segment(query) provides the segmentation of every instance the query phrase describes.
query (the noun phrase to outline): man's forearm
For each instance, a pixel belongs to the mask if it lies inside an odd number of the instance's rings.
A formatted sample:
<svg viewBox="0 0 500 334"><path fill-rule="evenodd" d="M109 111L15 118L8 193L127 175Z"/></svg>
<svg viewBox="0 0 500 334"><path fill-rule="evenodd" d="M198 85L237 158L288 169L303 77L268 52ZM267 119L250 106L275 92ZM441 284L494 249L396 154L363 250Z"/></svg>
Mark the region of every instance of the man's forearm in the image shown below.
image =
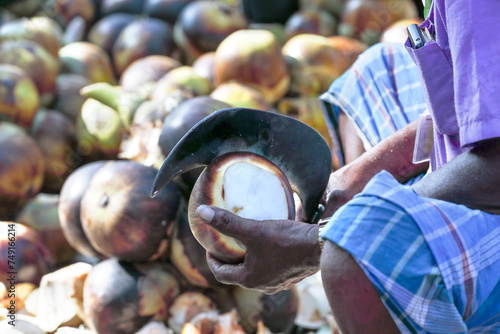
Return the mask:
<svg viewBox="0 0 500 334"><path fill-rule="evenodd" d="M471 208L478 209L495 214L500 214L500 139L497 138L479 143L476 147L469 151L463 153L458 156L439 169L430 174L413 186L417 193L422 196L434 198L465 205Z"/></svg>
<svg viewBox="0 0 500 334"><path fill-rule="evenodd" d="M331 214L339 207L344 204L363 189L372 177L381 171L385 170L392 174L398 181L402 183L406 182L416 175L426 171L428 167L428 163L424 163L415 165L412 161L417 125L417 121L414 121L399 131L384 140L351 163L332 174L327 191L327 208L326 215Z"/></svg>

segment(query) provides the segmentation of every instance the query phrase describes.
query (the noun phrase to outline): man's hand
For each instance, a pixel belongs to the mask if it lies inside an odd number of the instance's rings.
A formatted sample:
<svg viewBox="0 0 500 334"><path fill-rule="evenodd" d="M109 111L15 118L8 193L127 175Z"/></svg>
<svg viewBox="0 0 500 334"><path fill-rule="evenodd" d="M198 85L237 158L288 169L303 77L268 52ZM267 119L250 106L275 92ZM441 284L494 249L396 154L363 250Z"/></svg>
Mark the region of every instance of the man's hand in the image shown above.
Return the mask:
<svg viewBox="0 0 500 334"><path fill-rule="evenodd" d="M247 288L254 289L270 294L291 288L295 284L318 271L321 252L318 240L318 226L306 223L288 220L272 220L258 221L242 218L222 209L203 205L198 208L197 212L202 220L221 233L239 240L246 246L247 252L243 262L239 264L226 264L216 259L207 252L207 263L217 279L222 283L239 285Z"/></svg>

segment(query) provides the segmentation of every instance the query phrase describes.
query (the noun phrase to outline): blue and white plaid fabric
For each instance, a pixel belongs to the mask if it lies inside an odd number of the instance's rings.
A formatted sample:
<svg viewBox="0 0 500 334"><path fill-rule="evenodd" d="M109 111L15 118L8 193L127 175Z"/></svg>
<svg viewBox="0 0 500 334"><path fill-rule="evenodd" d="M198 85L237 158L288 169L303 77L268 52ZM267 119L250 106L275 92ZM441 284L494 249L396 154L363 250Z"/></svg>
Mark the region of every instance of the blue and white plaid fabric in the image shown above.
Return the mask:
<svg viewBox="0 0 500 334"><path fill-rule="evenodd" d="M328 91L320 97L331 135L336 139L336 134L338 122L339 107L356 125L360 136L366 149L373 147L382 140L413 121L427 108L418 72L415 64L402 44L379 43L366 50L358 59L349 70L332 83ZM341 150L337 141L333 139L335 152L342 159Z"/></svg>
<svg viewBox="0 0 500 334"><path fill-rule="evenodd" d="M464 206L433 199L420 197L408 186L401 185L388 173L384 171L374 177L360 194L347 204L338 210L322 232L322 237L337 244L353 255L376 288L402 333L500 333L500 216L488 214L478 210L472 210Z"/></svg>

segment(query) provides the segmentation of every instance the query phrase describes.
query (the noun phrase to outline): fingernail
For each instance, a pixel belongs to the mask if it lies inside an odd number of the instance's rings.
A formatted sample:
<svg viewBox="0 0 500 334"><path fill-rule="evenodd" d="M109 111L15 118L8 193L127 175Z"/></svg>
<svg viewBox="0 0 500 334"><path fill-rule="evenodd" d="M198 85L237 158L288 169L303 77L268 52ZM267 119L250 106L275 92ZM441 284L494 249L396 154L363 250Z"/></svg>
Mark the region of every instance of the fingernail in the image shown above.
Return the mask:
<svg viewBox="0 0 500 334"><path fill-rule="evenodd" d="M212 220L215 214L215 211L209 206L205 205L201 205L196 209L197 213L202 220L207 223L210 223Z"/></svg>

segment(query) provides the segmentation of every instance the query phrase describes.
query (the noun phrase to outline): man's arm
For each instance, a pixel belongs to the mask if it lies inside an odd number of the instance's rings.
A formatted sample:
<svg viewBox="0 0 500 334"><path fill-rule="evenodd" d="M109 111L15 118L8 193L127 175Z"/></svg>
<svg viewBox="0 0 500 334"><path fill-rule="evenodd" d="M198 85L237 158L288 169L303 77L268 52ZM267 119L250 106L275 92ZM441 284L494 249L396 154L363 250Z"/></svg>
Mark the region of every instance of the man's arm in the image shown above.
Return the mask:
<svg viewBox="0 0 500 334"><path fill-rule="evenodd" d="M390 136L349 164L335 172L331 175L327 190L326 207L323 217L330 217L341 206L347 202L364 188L371 178L382 170L386 170L396 178L399 182L403 183L408 181L419 174L426 171L428 167L428 163L424 163L416 165L412 163L413 152L418 121L414 121L399 131Z"/></svg>
<svg viewBox="0 0 500 334"><path fill-rule="evenodd" d="M478 143L474 148L461 154L441 168L433 172L413 186L416 192L421 196L434 198L465 205L473 209L477 209L494 214L500 214L500 138L495 138Z"/></svg>

